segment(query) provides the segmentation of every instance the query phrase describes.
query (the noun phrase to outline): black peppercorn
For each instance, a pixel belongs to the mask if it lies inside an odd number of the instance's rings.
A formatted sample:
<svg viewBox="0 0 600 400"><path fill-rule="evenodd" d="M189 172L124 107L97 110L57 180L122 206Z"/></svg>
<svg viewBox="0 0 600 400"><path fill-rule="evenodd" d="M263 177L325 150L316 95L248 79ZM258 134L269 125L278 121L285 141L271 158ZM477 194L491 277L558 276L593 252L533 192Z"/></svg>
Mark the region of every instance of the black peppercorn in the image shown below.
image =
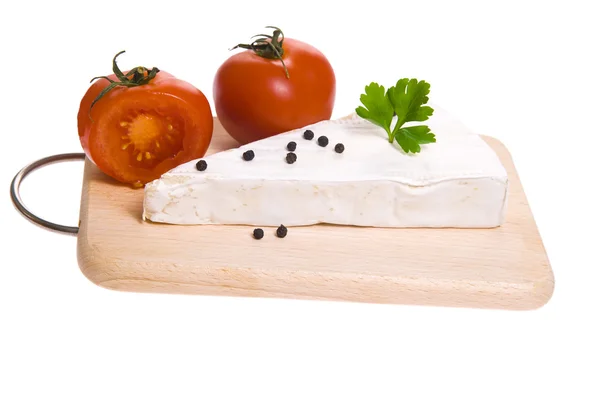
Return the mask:
<svg viewBox="0 0 600 400"><path fill-rule="evenodd" d="M207 168L207 162L204 160L199 160L196 164L196 166L197 170L202 171L206 170Z"/></svg>
<svg viewBox="0 0 600 400"><path fill-rule="evenodd" d="M306 130L303 135L304 139L308 140L312 140L314 137L314 132L310 130Z"/></svg>
<svg viewBox="0 0 600 400"><path fill-rule="evenodd" d="M291 152L287 154L286 158L286 162L289 164L293 164L297 159L297 155L294 153Z"/></svg>
<svg viewBox="0 0 600 400"><path fill-rule="evenodd" d="M287 228L283 225L281 225L277 228L276 233L277 237L282 238L284 238L287 234Z"/></svg>
<svg viewBox="0 0 600 400"><path fill-rule="evenodd" d="M296 142L292 141L288 143L286 149L287 147L287 150L292 152L296 150L297 145Z"/></svg>
<svg viewBox="0 0 600 400"><path fill-rule="evenodd" d="M329 141L327 137L325 136L320 136L318 139L318 144L322 147L324 147L328 145Z"/></svg>
<svg viewBox="0 0 600 400"><path fill-rule="evenodd" d="M264 233L263 229L257 228L253 230L253 237L258 240L262 239L264 235Z"/></svg>
<svg viewBox="0 0 600 400"><path fill-rule="evenodd" d="M335 147L335 151L338 153L342 153L345 149L344 145L341 143L337 143Z"/></svg>
<svg viewBox="0 0 600 400"><path fill-rule="evenodd" d="M250 161L254 159L255 155L253 151L251 150L249 150L243 153L243 159L246 161Z"/></svg>

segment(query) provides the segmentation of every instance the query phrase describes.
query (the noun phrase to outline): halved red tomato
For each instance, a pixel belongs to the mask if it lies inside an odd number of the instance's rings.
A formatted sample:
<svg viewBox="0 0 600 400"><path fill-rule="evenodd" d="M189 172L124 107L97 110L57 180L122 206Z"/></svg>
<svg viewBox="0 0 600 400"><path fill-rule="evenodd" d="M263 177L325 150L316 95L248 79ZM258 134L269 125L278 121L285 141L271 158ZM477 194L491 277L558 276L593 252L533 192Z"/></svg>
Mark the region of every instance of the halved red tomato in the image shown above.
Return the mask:
<svg viewBox="0 0 600 400"><path fill-rule="evenodd" d="M103 172L119 181L138 187L161 176L165 172L181 164L204 156L212 139L213 125L212 111L205 95L194 86L164 71L139 67L124 73L117 68L116 59L122 52L113 59L113 74L96 80L88 90L81 101L78 116L78 128L81 144L88 158Z"/></svg>

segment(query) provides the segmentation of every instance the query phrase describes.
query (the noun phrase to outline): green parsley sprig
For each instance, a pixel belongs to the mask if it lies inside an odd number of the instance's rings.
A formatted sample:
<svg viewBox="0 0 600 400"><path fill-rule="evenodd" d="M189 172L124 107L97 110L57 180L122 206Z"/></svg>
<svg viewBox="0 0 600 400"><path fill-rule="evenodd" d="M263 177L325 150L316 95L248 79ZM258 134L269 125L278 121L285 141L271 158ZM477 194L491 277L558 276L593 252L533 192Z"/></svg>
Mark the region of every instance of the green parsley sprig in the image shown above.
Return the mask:
<svg viewBox="0 0 600 400"><path fill-rule="evenodd" d="M433 108L425 105L429 101L430 84L424 81L418 81L414 79L403 78L398 81L396 85L387 89L383 86L373 82L365 87L365 93L361 95L360 100L363 105L356 108L357 115L381 127L387 132L390 144L395 140L406 153L420 153L422 144L437 142L434 134L427 125L403 127L405 123L415 121L421 122L427 120L434 112ZM393 130L391 126L394 115L398 116Z"/></svg>

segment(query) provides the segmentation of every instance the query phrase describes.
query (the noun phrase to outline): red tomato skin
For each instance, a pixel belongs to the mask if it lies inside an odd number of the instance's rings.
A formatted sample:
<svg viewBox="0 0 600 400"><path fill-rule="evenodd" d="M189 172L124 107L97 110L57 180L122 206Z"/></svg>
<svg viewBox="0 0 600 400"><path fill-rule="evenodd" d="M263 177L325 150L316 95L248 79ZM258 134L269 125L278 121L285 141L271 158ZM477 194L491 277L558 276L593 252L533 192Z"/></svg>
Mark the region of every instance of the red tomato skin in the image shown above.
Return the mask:
<svg viewBox="0 0 600 400"><path fill-rule="evenodd" d="M283 44L284 54L283 59L289 73L288 79L280 59L266 59L249 50L238 53L227 59L219 68L214 79L213 92L216 115L226 131L241 144L245 144L331 118L335 100L336 88L336 79L332 66L323 54L311 45L286 37Z"/></svg>
<svg viewBox="0 0 600 400"><path fill-rule="evenodd" d="M78 132L81 145L87 157L106 174L121 182L134 184L147 183L180 164L204 156L212 139L213 125L213 118L210 104L202 92L192 85L162 70L147 84L130 88L116 87L103 96L89 112L92 102L103 89L110 83L103 79L95 81L89 88L82 99L78 114ZM175 112L185 120L186 132L183 138L183 146L174 156L166 159L150 169L137 167L120 149L121 134L112 128L121 114L142 112L159 107L166 116ZM113 74L109 78L117 80Z"/></svg>

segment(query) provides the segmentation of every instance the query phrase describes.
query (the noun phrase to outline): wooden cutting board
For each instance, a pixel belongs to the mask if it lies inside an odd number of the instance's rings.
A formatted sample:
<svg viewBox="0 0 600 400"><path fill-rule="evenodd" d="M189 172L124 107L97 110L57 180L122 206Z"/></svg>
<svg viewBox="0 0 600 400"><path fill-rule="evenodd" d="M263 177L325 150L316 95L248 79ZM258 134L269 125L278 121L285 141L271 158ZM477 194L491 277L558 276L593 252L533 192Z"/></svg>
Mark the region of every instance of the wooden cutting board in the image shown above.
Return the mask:
<svg viewBox="0 0 600 400"><path fill-rule="evenodd" d="M264 238L258 242L251 237L253 228L246 226L175 226L145 222L141 220L143 192L120 185L104 175L88 159L85 164L77 250L80 269L88 279L102 287L124 291L270 297L485 308L532 309L542 306L551 298L554 288L554 278L545 250L509 152L498 140L484 136L485 141L496 151L508 172L510 183L507 220L502 227L491 229L386 229L319 225L306 227L291 227L285 240L275 237L271 229L266 229ZM235 147L216 119L214 137L208 154Z"/></svg>

